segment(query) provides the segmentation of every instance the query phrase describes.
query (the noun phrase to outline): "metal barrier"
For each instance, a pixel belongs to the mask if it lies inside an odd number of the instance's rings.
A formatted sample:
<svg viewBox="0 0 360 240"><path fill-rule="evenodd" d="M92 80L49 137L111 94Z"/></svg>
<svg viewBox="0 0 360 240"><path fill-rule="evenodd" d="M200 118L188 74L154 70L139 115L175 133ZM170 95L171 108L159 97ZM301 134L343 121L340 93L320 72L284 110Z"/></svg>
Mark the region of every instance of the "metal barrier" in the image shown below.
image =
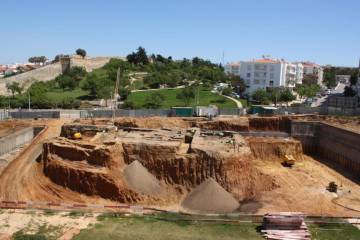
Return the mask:
<svg viewBox="0 0 360 240"><path fill-rule="evenodd" d="M239 116L246 115L246 109L242 108L226 108L224 109L219 109L219 114L217 115L232 115Z"/></svg>
<svg viewBox="0 0 360 240"><path fill-rule="evenodd" d="M139 109L133 110L119 109L115 111L115 117L138 117L157 116L161 116L165 117L170 115L171 111L170 109ZM112 110L83 110L81 111L80 112L80 118L110 118L114 115Z"/></svg>
<svg viewBox="0 0 360 240"><path fill-rule="evenodd" d="M26 119L45 118L60 118L60 111L13 111L9 113L12 118L21 119Z"/></svg>
<svg viewBox="0 0 360 240"><path fill-rule="evenodd" d="M0 114L0 121L5 120L9 118L9 115L7 111L1 111Z"/></svg>

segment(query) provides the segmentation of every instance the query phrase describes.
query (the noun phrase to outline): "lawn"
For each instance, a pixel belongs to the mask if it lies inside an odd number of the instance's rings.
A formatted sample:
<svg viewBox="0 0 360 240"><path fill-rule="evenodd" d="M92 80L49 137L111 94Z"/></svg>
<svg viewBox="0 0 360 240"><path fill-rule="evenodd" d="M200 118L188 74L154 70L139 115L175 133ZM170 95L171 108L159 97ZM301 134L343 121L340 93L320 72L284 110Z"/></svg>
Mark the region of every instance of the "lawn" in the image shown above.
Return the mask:
<svg viewBox="0 0 360 240"><path fill-rule="evenodd" d="M176 99L176 95L182 90L180 89L162 89L160 90L153 90L137 92L134 92L129 95L128 100L134 103L135 108L142 108L146 101L146 99L151 93L156 92L161 93L165 98L162 104L161 108L165 108L167 109L171 107L181 106L185 105L182 99ZM215 94L210 91L206 90L199 90L199 105L201 106L216 105L220 108L236 108L236 104L232 101L222 96ZM195 107L196 103L196 100L192 98L190 105Z"/></svg>
<svg viewBox="0 0 360 240"><path fill-rule="evenodd" d="M152 216L148 216L146 217L105 217L102 221L91 228L83 230L78 235L73 238L75 240L89 240L106 239L113 240L117 239L126 240L131 240L135 239L140 240L145 239L168 240L187 240L191 239L212 240L218 239L227 240L235 239L240 240L252 240L263 239L257 231L259 225L250 223L238 225L215 223L185 222L183 221L171 221L159 220Z"/></svg>
<svg viewBox="0 0 360 240"><path fill-rule="evenodd" d="M49 98L57 102L60 102L65 99L73 98L77 99L78 98L85 97L90 93L87 91L83 90L79 88L69 91L65 91L61 89L55 89L48 92L47 95Z"/></svg>
<svg viewBox="0 0 360 240"><path fill-rule="evenodd" d="M344 223L342 224L310 224L309 227L312 237L312 239L317 240L340 240L338 239L345 240L356 240L360 239L360 230L350 224Z"/></svg>

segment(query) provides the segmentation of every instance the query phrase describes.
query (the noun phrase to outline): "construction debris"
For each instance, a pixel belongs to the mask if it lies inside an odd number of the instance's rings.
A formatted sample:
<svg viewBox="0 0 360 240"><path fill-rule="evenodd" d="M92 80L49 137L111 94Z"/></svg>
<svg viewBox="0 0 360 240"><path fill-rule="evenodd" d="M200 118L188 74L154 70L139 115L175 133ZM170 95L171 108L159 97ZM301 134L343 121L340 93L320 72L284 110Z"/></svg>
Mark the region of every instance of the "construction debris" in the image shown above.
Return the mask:
<svg viewBox="0 0 360 240"><path fill-rule="evenodd" d="M311 236L306 225L304 221L304 217L302 213L290 212L282 212L278 213L274 213L266 214L263 219L263 229L261 231L266 239L277 240L306 240L311 239Z"/></svg>

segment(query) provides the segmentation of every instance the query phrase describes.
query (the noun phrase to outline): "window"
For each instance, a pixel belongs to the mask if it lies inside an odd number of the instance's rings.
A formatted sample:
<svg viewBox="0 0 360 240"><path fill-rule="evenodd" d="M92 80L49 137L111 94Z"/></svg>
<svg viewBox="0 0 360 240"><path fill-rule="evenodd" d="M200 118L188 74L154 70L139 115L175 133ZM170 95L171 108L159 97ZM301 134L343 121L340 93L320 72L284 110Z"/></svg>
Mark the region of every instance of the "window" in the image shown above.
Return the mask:
<svg viewBox="0 0 360 240"><path fill-rule="evenodd" d="M247 70L251 70L251 65L248 65L247 68Z"/></svg>
<svg viewBox="0 0 360 240"><path fill-rule="evenodd" d="M247 78L250 78L251 77L251 73L247 73Z"/></svg>
<svg viewBox="0 0 360 240"><path fill-rule="evenodd" d="M266 71L267 67L266 65L262 64L256 64L255 66L255 70L264 71Z"/></svg>
<svg viewBox="0 0 360 240"><path fill-rule="evenodd" d="M270 73L270 79L274 79L274 73Z"/></svg>
<svg viewBox="0 0 360 240"><path fill-rule="evenodd" d="M258 79L254 79L254 84L260 84L260 80Z"/></svg>
<svg viewBox="0 0 360 240"><path fill-rule="evenodd" d="M274 86L274 81L271 81L269 82L270 86Z"/></svg>
<svg viewBox="0 0 360 240"><path fill-rule="evenodd" d="M270 71L274 71L275 69L273 65L270 65Z"/></svg>
<svg viewBox="0 0 360 240"><path fill-rule="evenodd" d="M246 80L246 85L249 85L250 84L250 80Z"/></svg>

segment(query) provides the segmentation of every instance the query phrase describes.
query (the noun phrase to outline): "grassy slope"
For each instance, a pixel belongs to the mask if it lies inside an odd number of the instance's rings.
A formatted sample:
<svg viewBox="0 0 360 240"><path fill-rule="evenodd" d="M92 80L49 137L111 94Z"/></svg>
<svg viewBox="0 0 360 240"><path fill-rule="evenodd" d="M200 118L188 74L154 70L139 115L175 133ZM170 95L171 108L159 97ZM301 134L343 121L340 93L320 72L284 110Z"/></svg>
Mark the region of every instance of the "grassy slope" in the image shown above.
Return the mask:
<svg viewBox="0 0 360 240"><path fill-rule="evenodd" d="M181 100L176 98L177 93L181 91L181 89L163 89L161 90L145 91L139 92L135 92L131 93L128 99L134 103L136 108L141 108L145 103L147 95L148 96L155 91L160 93L165 96L165 100L162 104L161 108L169 108L175 106L184 106L184 102ZM205 90L200 90L200 98L199 105L204 106L212 105L216 105L220 108L236 108L236 104L232 101L224 97ZM193 107L195 104L195 99L190 102Z"/></svg>
<svg viewBox="0 0 360 240"><path fill-rule="evenodd" d="M75 99L79 97L88 95L90 93L87 91L83 90L79 88L78 88L71 91L64 91L60 89L56 90L53 90L47 93L47 96L50 98L59 102L64 99L69 98L75 98Z"/></svg>
<svg viewBox="0 0 360 240"><path fill-rule="evenodd" d="M258 231L260 226L259 224L244 223L239 225L216 223L208 223L193 221L194 222L181 221L189 217L166 215L139 217L116 217L105 215L99 217L100 223L87 229L81 231L73 240L87 240L108 239L112 240L119 239L125 240L136 239L178 240L197 239L211 240L220 239L228 240L235 239L263 239L261 235ZM348 240L355 240L360 239L360 231L350 224L345 223L343 224L326 224L319 225L313 224L309 224L309 229L313 239L320 240L333 240L337 239ZM157 219L159 217L175 221L168 221ZM196 216L189 219L196 220Z"/></svg>
<svg viewBox="0 0 360 240"><path fill-rule="evenodd" d="M228 240L234 239L241 240L250 240L263 239L256 229L259 225L253 224L232 225L228 224L214 224L196 223L190 224L187 222L175 222L161 221L157 220L152 217L134 218L119 217L117 218L107 218L92 228L86 230L82 230L80 234L73 238L75 240L88 240L107 239L112 240L119 239L123 240L144 239L169 240L186 240L190 239L213 240L217 239Z"/></svg>
<svg viewBox="0 0 360 240"><path fill-rule="evenodd" d="M312 239L321 240L355 240L360 239L360 230L350 224L325 224L319 225L311 224L313 225L309 225L310 231L311 231Z"/></svg>

